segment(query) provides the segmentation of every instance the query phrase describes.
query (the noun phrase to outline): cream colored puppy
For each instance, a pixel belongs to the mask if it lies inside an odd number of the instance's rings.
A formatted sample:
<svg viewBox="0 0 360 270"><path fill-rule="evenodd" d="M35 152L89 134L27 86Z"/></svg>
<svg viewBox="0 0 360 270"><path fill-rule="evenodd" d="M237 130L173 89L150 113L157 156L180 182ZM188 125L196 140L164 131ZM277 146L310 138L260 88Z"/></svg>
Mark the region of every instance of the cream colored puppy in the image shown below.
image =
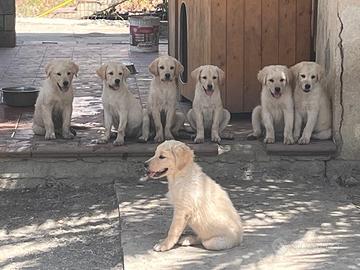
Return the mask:
<svg viewBox="0 0 360 270"><path fill-rule="evenodd" d="M156 135L154 139L157 142L162 142L166 139L173 139L179 130L183 125L185 121L185 116L180 112L176 112L177 94L177 87L176 80L183 71L184 69L180 62L171 56L161 56L153 61L149 66L149 72L154 76L151 82L147 106L148 115L144 115L142 137L140 138L143 142L149 140L151 123L154 124Z"/></svg>
<svg viewBox="0 0 360 270"><path fill-rule="evenodd" d="M114 142L114 145L124 145L124 137L139 137L141 133L143 113L142 112L142 107L139 100L136 99L129 91L127 85L126 80L130 73L126 66L119 63L112 62L103 64L97 71L97 75L103 80L103 88L102 99L104 111L104 120L105 132L103 136L97 141L100 145L108 142L110 138L112 125L117 131L117 137Z"/></svg>
<svg viewBox="0 0 360 270"><path fill-rule="evenodd" d="M332 134L331 125L332 119L330 101L327 94L324 90L321 82L324 72L323 68L315 62L302 62L291 67L295 80L294 100L295 106L294 140L301 144L310 144L310 138L313 138L322 140L331 138ZM305 125L301 138L300 135L303 124Z"/></svg>
<svg viewBox="0 0 360 270"><path fill-rule="evenodd" d="M74 75L77 75L79 68L72 60L52 60L45 68L45 70L47 77L42 86L35 105L35 109L33 121L33 130L36 135L45 135L45 140L55 139L57 133L65 139L70 139L74 137L76 133L70 128L72 113L72 104L74 95L73 91L72 82Z"/></svg>
<svg viewBox="0 0 360 270"><path fill-rule="evenodd" d="M225 72L216 66L210 65L204 65L206 66L201 66L194 70L191 74L196 81L196 85L195 94L193 102L193 108L188 112L187 117L191 127L196 131L195 143L203 143L204 141L205 133L211 133L211 141L219 143L221 140L221 134L228 124L230 120L231 116L229 111L223 108L219 86L223 84L225 79Z"/></svg>
<svg viewBox="0 0 360 270"><path fill-rule="evenodd" d="M293 97L291 83L292 74L286 66L276 65L264 67L258 74L258 81L262 84L261 99L261 105L254 108L252 115L252 119L253 133L248 136L249 139L258 138L262 135L262 126L265 126L266 135L264 141L266 143L275 143L275 131L283 131L284 137L284 144L294 144L293 133L294 111Z"/></svg>
<svg viewBox="0 0 360 270"><path fill-rule="evenodd" d="M175 244L186 245L191 245L202 244L206 249L215 250L229 249L240 244L243 236L243 230L241 220L228 195L219 185L202 171L201 167L196 164L193 160L194 155L192 150L182 142L171 140L163 143L157 147L154 157L145 162L145 166L148 172L148 176L155 179L167 176L169 191L167 196L174 209L174 214L167 238L154 246L154 251L166 251L174 247ZM188 226L195 232L195 236L180 237L186 226Z"/></svg>

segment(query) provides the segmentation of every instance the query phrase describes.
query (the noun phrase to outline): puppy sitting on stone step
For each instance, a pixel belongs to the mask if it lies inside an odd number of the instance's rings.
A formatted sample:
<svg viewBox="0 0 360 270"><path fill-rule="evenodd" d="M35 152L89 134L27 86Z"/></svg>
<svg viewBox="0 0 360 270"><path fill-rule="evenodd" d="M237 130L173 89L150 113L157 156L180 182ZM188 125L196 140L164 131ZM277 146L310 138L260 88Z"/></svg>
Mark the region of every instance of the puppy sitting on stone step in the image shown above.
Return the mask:
<svg viewBox="0 0 360 270"><path fill-rule="evenodd" d="M35 105L35 109L33 121L33 130L35 134L45 136L46 140L56 139L56 134L65 139L72 139L77 133L70 127L73 107L72 106L74 96L72 84L73 77L77 75L79 68L73 61L60 59L61 60L54 60L47 64L45 70L47 77L42 86Z"/></svg>
<svg viewBox="0 0 360 270"><path fill-rule="evenodd" d="M129 91L126 83L126 79L131 74L125 65L118 63L111 62L103 64L97 71L97 75L103 80L103 88L102 99L104 111L104 119L105 133L96 143L102 144L106 143L110 140L112 126L114 126L117 131L117 136L113 144L116 145L124 145L124 137L134 137L138 138L141 134L143 111L139 100L136 99Z"/></svg>

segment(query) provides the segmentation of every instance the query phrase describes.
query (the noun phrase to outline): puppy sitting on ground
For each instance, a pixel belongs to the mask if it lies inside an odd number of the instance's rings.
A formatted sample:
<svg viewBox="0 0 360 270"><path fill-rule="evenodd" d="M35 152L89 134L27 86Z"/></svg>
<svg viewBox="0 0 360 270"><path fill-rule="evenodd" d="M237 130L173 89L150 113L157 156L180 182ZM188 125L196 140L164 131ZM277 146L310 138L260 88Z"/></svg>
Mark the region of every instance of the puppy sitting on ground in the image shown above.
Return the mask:
<svg viewBox="0 0 360 270"><path fill-rule="evenodd" d="M196 143L203 143L204 141L205 134L211 134L211 141L219 143L221 140L221 134L227 126L230 120L231 116L229 111L223 108L219 86L223 84L225 79L225 73L219 67L211 65L206 65L204 66L200 66L191 73L192 77L197 81L196 85L195 94L193 102L193 108L188 112L187 117L191 127L196 131L196 137L194 141Z"/></svg>
<svg viewBox="0 0 360 270"><path fill-rule="evenodd" d="M53 60L47 65L45 69L47 77L43 84L36 102L33 123L33 130L36 135L45 135L45 140L56 139L56 134L61 136L65 139L70 139L74 137L76 133L70 128L72 113L72 104L74 96L73 91L72 82L74 75L77 75L79 68L75 63L70 60Z"/></svg>
<svg viewBox="0 0 360 270"><path fill-rule="evenodd" d="M315 62L302 62L291 67L295 80L294 100L295 106L295 114L294 139L300 144L310 144L310 138L320 139L321 140L330 139L332 135L331 124L332 120L330 102L329 98L322 86L321 82L324 72L323 68ZM301 138L300 135L303 124L305 125Z"/></svg>
<svg viewBox="0 0 360 270"><path fill-rule="evenodd" d="M254 108L252 115L252 120L253 132L248 137L248 139L258 139L262 134L262 126L265 126L266 135L264 141L266 143L275 143L275 132L283 130L284 136L283 144L294 144L293 134L294 107L291 83L292 74L286 66L273 65L264 67L258 74L258 81L262 84L261 101L261 105Z"/></svg>
<svg viewBox="0 0 360 270"><path fill-rule="evenodd" d="M176 80L183 71L184 69L180 62L171 56L161 56L153 61L149 66L149 72L154 75L154 76L151 82L147 106L147 114L144 115L142 136L140 140L145 142L149 139L151 126L155 126L156 134L154 138L155 142L162 142L166 139L173 139L185 122L185 116L180 112L176 112L177 94L177 87Z"/></svg>
<svg viewBox="0 0 360 270"><path fill-rule="evenodd" d="M243 236L243 231L241 220L228 195L219 185L202 171L201 167L196 164L193 160L194 155L192 150L186 145L178 141L171 140L163 143L157 147L154 157L145 162L148 176L155 179L167 176L169 191L167 196L174 209L174 214L167 238L160 243L154 246L154 251L166 251L174 247L175 244L186 245L191 245L202 244L206 249L213 250L221 250L231 248L240 244ZM188 236L179 238L187 225L195 232L196 236Z"/></svg>
<svg viewBox="0 0 360 270"><path fill-rule="evenodd" d="M112 125L117 131L117 136L114 142L114 145L124 145L124 137L138 137L141 135L142 119L143 118L142 107L139 100L136 99L129 91L126 83L126 79L130 74L130 72L125 65L117 63L111 62L102 65L97 71L97 75L103 80L103 88L102 99L104 111L104 119L105 133L96 143L102 144L107 143L110 138Z"/></svg>

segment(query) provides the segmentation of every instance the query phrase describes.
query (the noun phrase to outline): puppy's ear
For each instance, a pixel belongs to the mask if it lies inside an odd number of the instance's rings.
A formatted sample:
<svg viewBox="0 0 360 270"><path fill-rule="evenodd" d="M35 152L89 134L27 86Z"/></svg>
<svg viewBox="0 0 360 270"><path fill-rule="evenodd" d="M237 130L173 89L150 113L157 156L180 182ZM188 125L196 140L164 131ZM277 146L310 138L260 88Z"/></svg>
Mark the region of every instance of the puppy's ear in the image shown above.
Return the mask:
<svg viewBox="0 0 360 270"><path fill-rule="evenodd" d="M191 74L192 78L196 80L196 81L200 80L200 76L203 68L203 66L201 66L197 68L191 72Z"/></svg>
<svg viewBox="0 0 360 270"><path fill-rule="evenodd" d="M175 64L175 76L177 77L181 76L179 75L184 71L184 67L178 60L174 58Z"/></svg>
<svg viewBox="0 0 360 270"><path fill-rule="evenodd" d="M103 64L96 72L99 77L103 80L106 80L106 73L108 65L107 64Z"/></svg>
<svg viewBox="0 0 360 270"><path fill-rule="evenodd" d="M130 76L130 72L128 68L124 65L122 66L123 70L123 74L124 78L128 78Z"/></svg>
<svg viewBox="0 0 360 270"><path fill-rule="evenodd" d="M77 77L79 70L79 66L75 63L72 61L71 62L71 67L72 71L76 77Z"/></svg>
<svg viewBox="0 0 360 270"><path fill-rule="evenodd" d="M194 155L193 150L188 147L187 145L183 144L182 144L174 147L172 150L175 157L176 168L180 171L181 170L188 164L193 161Z"/></svg>
<svg viewBox="0 0 360 270"><path fill-rule="evenodd" d="M158 65L159 60L158 58L154 60L149 66L149 72L155 76L159 76Z"/></svg>
<svg viewBox="0 0 360 270"><path fill-rule="evenodd" d="M299 76L300 70L302 66L302 63L299 63L295 65L291 67L290 66L290 70L293 76L294 80L296 80Z"/></svg>
<svg viewBox="0 0 360 270"><path fill-rule="evenodd" d="M49 77L50 77L53 67L53 62L49 62L45 67L45 72L48 78Z"/></svg>
<svg viewBox="0 0 360 270"><path fill-rule="evenodd" d="M267 75L267 67L264 67L263 69L258 72L257 78L259 82L263 85L267 84L266 83Z"/></svg>
<svg viewBox="0 0 360 270"><path fill-rule="evenodd" d="M217 71L219 80L219 84L222 85L224 85L225 81L225 72L221 69L218 67L217 66Z"/></svg>
<svg viewBox="0 0 360 270"><path fill-rule="evenodd" d="M287 67L285 73L287 84L291 84L290 85L292 84L294 80L294 76L292 71L289 69Z"/></svg>

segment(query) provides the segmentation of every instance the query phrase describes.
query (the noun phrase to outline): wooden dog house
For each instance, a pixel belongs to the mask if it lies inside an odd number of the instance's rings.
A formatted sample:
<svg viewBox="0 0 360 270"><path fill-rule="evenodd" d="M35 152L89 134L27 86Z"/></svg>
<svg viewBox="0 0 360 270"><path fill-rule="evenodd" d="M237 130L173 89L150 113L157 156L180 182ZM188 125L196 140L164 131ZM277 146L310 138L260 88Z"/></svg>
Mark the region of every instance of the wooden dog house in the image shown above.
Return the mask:
<svg viewBox="0 0 360 270"><path fill-rule="evenodd" d="M257 80L257 73L264 65L277 64L292 65L300 61L312 59L312 38L313 0L169 0L169 54L180 60L185 68L180 80L180 90L182 95L191 100L193 99L195 82L190 75L191 71L202 64L212 64L220 67L226 72L226 84L222 90L222 97L225 106L233 113L250 112L260 101L260 86Z"/></svg>

